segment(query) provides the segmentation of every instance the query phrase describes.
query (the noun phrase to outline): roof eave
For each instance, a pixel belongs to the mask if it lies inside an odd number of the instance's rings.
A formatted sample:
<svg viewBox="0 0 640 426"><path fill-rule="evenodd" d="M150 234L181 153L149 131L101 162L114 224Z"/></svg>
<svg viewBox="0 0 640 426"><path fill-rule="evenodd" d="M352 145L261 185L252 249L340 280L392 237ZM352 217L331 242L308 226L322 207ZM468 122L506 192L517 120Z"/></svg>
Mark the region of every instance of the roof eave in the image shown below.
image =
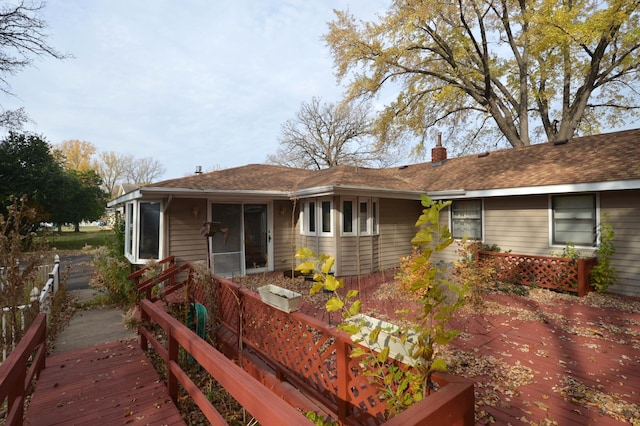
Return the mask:
<svg viewBox="0 0 640 426"><path fill-rule="evenodd" d="M219 196L226 198L257 198L280 199L289 199L290 192L286 191L241 190L222 190L182 188L151 187L147 186L119 197L109 202L108 206L113 207L136 199L145 198L153 198L173 196L174 197L191 197L195 196L201 198L214 198Z"/></svg>
<svg viewBox="0 0 640 426"><path fill-rule="evenodd" d="M428 195L434 199L480 198L486 198L508 196L518 196L535 195L558 194L608 191L621 190L635 190L640 189L640 179L624 180L601 182L533 186L494 189L474 190L463 190L458 193L451 191L428 192Z"/></svg>
<svg viewBox="0 0 640 426"><path fill-rule="evenodd" d="M362 196L368 194L372 194L386 198L411 199L420 200L422 195L427 192L424 190L406 190L385 188L362 186L340 185L330 185L328 186L314 187L298 190L291 194L292 198L305 198L338 195L347 196L351 195L356 196Z"/></svg>

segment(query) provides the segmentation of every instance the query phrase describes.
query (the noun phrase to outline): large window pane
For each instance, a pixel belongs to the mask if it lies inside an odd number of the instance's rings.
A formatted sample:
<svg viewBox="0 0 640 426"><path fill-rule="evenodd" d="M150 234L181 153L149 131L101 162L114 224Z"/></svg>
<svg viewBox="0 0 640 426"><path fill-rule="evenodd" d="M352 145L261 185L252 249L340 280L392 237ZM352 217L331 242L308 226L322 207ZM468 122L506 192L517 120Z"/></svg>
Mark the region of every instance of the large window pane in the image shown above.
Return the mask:
<svg viewBox="0 0 640 426"><path fill-rule="evenodd" d="M481 200L453 200L451 207L451 212L452 236L458 239L467 238L477 240L482 240L482 204Z"/></svg>
<svg viewBox="0 0 640 426"><path fill-rule="evenodd" d="M331 233L331 201L321 201L322 219L322 226L321 233Z"/></svg>
<svg viewBox="0 0 640 426"><path fill-rule="evenodd" d="M351 233L354 231L353 226L354 213L353 210L353 200L343 200L343 207L342 211L343 215L343 233Z"/></svg>
<svg viewBox="0 0 640 426"><path fill-rule="evenodd" d="M308 202L307 205L307 215L308 221L307 219L308 232L312 234L315 233L316 229L316 206L315 202Z"/></svg>
<svg viewBox="0 0 640 426"><path fill-rule="evenodd" d="M359 226L360 234L369 234L368 221L368 201L360 201L359 206Z"/></svg>
<svg viewBox="0 0 640 426"><path fill-rule="evenodd" d="M594 246L596 241L596 223L595 196L593 194L577 195L554 196L552 201L553 207L553 244L563 244L572 243L576 245L590 246Z"/></svg>
<svg viewBox="0 0 640 426"><path fill-rule="evenodd" d="M140 225L139 248L138 259L158 259L159 255L160 212L160 202L141 202L139 206L140 216Z"/></svg>

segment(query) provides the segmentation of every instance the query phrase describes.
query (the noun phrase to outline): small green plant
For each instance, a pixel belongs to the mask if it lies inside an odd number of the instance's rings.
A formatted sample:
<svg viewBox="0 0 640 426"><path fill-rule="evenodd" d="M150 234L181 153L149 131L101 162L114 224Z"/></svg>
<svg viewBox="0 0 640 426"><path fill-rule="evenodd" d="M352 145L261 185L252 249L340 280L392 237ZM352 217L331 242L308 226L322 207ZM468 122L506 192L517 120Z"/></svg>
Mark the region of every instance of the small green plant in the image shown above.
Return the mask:
<svg viewBox="0 0 640 426"><path fill-rule="evenodd" d="M314 425L319 426L338 426L339 423L335 421L329 420L326 419L325 416L313 411L308 411L305 413L305 417L313 422Z"/></svg>
<svg viewBox="0 0 640 426"><path fill-rule="evenodd" d="M579 250L575 246L574 242L567 242L565 246L561 252L551 252L551 256L565 258L573 259L573 260L581 258L582 256Z"/></svg>
<svg viewBox="0 0 640 426"><path fill-rule="evenodd" d="M599 239L599 243L593 254L597 259L597 263L593 268L590 275L590 281L595 290L601 293L605 292L609 287L617 282L617 275L615 269L611 264L611 258L616 250L613 241L615 234L607 213L602 214L600 224L598 228Z"/></svg>
<svg viewBox="0 0 640 426"><path fill-rule="evenodd" d="M420 311L409 319L410 312L404 309L396 312L404 317L403 326L394 326L392 331L378 325L368 333L363 333L364 320L348 321L360 313L361 305L357 290L350 290L343 296L337 291L345 286L343 281L330 274L335 261L334 256L318 255L308 248L299 249L295 257L303 261L296 269L304 273L313 273L315 283L312 287L311 295L324 289L333 293L326 305L327 311L341 311L344 321L337 327L353 336L359 335L367 337L356 339L356 343L364 343L375 351L368 351L360 346L353 348L351 357L360 359L366 375L380 388L380 396L388 404L387 416L392 417L412 404L421 400L434 388L431 378L434 372L446 370L446 361L439 354L438 346L449 344L460 332L446 327L465 302L466 287L448 281L446 264L440 263L434 264L431 260L432 253L444 251L453 241L447 226L440 226L440 210L448 206L451 202L439 201L435 202L424 195L422 199L423 211L415 225L419 228L411 242L416 248L412 256L403 259L402 271L399 276L403 286L421 305ZM394 337L408 348L409 366L389 361L390 345L381 346L377 337L383 332L393 332ZM401 354L396 360L403 360Z"/></svg>

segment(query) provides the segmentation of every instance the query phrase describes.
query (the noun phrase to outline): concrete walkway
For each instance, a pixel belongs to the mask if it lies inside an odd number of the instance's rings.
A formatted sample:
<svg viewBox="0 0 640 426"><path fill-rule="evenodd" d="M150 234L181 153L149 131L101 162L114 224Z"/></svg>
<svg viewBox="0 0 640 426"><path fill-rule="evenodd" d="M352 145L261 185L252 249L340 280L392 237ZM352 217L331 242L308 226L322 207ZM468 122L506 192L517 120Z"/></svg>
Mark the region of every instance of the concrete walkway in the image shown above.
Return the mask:
<svg viewBox="0 0 640 426"><path fill-rule="evenodd" d="M54 344L54 352L59 352L84 348L114 342L138 338L135 331L126 329L123 320L124 312L119 309L111 308L95 308L87 310L79 309L75 313L69 324L58 336ZM79 303L85 303L97 296L99 292L94 289L77 289L69 292Z"/></svg>

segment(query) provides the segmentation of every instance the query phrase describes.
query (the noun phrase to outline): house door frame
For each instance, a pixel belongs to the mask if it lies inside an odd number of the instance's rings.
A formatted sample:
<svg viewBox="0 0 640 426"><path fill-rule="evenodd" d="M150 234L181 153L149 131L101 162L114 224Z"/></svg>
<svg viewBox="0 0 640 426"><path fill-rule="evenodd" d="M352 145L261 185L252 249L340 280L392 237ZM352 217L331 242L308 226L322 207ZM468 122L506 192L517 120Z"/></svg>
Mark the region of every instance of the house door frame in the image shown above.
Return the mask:
<svg viewBox="0 0 640 426"><path fill-rule="evenodd" d="M224 231L220 236L215 235L211 238L209 246L212 272L217 275L228 277L273 271L273 265L273 202L215 202L211 201L209 205L210 210L209 216L213 222L218 222Z"/></svg>

